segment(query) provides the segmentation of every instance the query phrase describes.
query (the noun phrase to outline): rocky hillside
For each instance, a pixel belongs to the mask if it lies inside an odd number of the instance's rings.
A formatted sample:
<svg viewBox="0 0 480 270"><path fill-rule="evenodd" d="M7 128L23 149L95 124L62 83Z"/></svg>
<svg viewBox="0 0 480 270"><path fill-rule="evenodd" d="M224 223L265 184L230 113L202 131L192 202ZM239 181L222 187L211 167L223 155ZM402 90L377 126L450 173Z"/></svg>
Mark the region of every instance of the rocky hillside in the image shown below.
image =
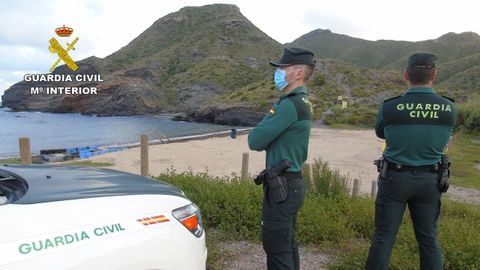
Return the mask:
<svg viewBox="0 0 480 270"><path fill-rule="evenodd" d="M328 60L322 59L317 62L316 71L307 85L310 93L310 99L314 106L314 119L330 118L338 113L346 113L355 118L351 124L368 126L370 121L376 112L377 106L383 100L397 95L406 89L405 83L401 78L401 72L395 71L357 68L337 60ZM211 115L212 107L216 110L226 110L234 108L249 108L253 111L265 113L281 94L272 83L272 79L265 79L238 89L234 91L215 98L201 110L190 113L189 120L199 121L204 116ZM336 111L340 104L338 96L348 97L350 108L354 110Z"/></svg>
<svg viewBox="0 0 480 270"><path fill-rule="evenodd" d="M439 59L437 87L442 88L451 95L461 100L465 99L470 93L480 90L480 77L476 76L480 68L480 36L474 32L454 33L448 33L436 39L416 42L386 40L370 41L334 33L329 30L317 29L300 37L294 41L290 45L305 47L313 50L318 58L333 59L340 60L357 67L390 70L402 70L405 66L408 56L415 52L431 52L436 54Z"/></svg>
<svg viewBox="0 0 480 270"><path fill-rule="evenodd" d="M53 74L101 74L104 81L91 84L98 88L98 95L30 95L30 86L61 86L57 83L34 83L22 81L9 88L2 98L3 106L16 110L31 110L55 112L80 112L86 114L109 115L125 115L155 113L183 113L178 119L234 125L253 125L259 121L270 105L279 95L272 82L273 69L268 64L268 60L279 59L283 46L295 45L313 50L318 60L316 70L309 84L316 119L324 119L326 124L339 124L371 126L378 104L383 100L398 94L406 89L401 72L409 55L418 51L431 51L439 56L439 69L436 89L462 102L480 89L480 36L471 32L458 34L448 33L436 39L416 42L384 40L370 41L333 33L328 30L315 30L300 37L291 43L282 45L265 34L242 15L238 7L232 5L216 4L199 7L187 7L161 18L123 48L104 58L90 57L79 62L79 69L73 73L63 65L55 69ZM337 96L347 96L349 107L343 111ZM63 86L80 86L86 83L73 82Z"/></svg>
<svg viewBox="0 0 480 270"><path fill-rule="evenodd" d="M314 51L317 57L324 58L341 60L358 67L371 68L379 69L380 68L392 69L403 68L406 60L409 55L415 52L424 51L435 53L439 58L439 63L445 63L475 54L480 52L480 36L472 32L465 32L460 34L452 33L448 33L436 39L415 42L386 40L371 41L340 34L334 33L328 30L317 29L298 38L289 44L309 48Z"/></svg>
<svg viewBox="0 0 480 270"><path fill-rule="evenodd" d="M61 95L50 96L42 95L30 95L30 86L52 86L57 84L51 83L35 83L19 82L6 91L2 98L3 106L18 110L32 110L58 112L80 112L88 114L111 115L126 115L135 114L190 111L194 110L214 97L234 90L264 78L271 73L267 60L277 58L282 46L253 25L249 20L242 15L237 6L220 4L200 7L187 7L160 19L127 45L111 55L103 59L92 57L79 62L79 69L74 73L100 73L105 81L95 85L100 90L98 95L69 96ZM64 65L55 69L53 73L72 73ZM81 85L75 82L70 85Z"/></svg>

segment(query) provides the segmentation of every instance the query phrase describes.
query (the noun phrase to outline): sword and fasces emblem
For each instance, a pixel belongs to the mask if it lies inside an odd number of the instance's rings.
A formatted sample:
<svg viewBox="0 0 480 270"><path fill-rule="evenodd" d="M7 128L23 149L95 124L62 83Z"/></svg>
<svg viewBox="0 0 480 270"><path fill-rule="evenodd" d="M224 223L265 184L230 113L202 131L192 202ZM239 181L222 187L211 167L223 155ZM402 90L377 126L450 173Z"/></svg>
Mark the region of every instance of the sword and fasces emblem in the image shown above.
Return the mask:
<svg viewBox="0 0 480 270"><path fill-rule="evenodd" d="M67 53L71 50L75 50L74 46L80 38L76 37L71 43L67 43L67 49L64 49L60 43L54 38L49 39L50 46L49 47L50 52L57 54L59 58L53 65L50 69L50 72L52 72L58 64L62 61L73 71L77 70L78 68L77 64L73 60ZM63 27L58 27L55 31L59 37L69 37L73 33L73 29L63 25Z"/></svg>

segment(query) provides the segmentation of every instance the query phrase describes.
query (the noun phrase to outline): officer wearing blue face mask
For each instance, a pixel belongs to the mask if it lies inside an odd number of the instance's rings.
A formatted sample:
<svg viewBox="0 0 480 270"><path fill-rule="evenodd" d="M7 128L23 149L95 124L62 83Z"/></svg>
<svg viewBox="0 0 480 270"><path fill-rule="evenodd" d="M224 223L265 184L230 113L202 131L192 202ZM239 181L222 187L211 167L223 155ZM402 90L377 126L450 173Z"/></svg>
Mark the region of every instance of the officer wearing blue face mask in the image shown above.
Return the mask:
<svg viewBox="0 0 480 270"><path fill-rule="evenodd" d="M286 160L290 166L280 174L285 179L286 195L280 200L271 191L277 187L272 187L267 180L263 182L264 194L262 213L262 240L264 249L267 255L267 266L268 270L277 269L299 269L300 264L298 249L295 239L295 232L297 212L303 204L305 193L305 181L301 172L304 162L307 158L308 144L313 113L305 85L313 73L315 62L313 52L300 48L285 48L280 61L270 61L271 65L277 67L274 76L274 82L278 90L284 93L269 111L264 118L249 134L248 141L250 149L258 151L266 151L266 170L281 164Z"/></svg>

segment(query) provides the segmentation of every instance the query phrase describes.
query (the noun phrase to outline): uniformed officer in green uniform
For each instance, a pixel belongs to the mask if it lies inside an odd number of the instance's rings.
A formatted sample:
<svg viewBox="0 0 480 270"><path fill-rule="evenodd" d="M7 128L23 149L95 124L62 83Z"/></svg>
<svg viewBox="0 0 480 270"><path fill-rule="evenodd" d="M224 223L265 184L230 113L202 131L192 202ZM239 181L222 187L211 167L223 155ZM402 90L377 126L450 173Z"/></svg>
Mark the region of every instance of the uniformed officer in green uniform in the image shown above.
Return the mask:
<svg viewBox="0 0 480 270"><path fill-rule="evenodd" d="M450 99L436 94L431 87L436 77L436 68L437 57L429 53L415 53L409 57L407 66L404 76L410 87L405 93L400 96L384 101L379 110L376 123L376 135L386 140L386 147L383 156L389 164L387 173L385 178L379 180L379 189L375 204L375 235L371 246L366 264L366 269L388 270L391 253L406 206L408 206L420 254L420 269L427 269L438 270L443 269L441 249L438 240L438 221L441 203L441 193L437 187L438 177L435 164L439 162L445 147L449 140L456 122L457 111L454 102Z"/></svg>
<svg viewBox="0 0 480 270"><path fill-rule="evenodd" d="M269 111L264 118L249 134L248 141L250 149L258 151L266 151L266 167L271 168L286 159L291 166L284 174L287 180L288 195L286 200L278 203L274 202L268 195L268 185L264 184L264 195L262 211L262 236L263 246L267 256L267 269L299 269L299 255L295 237L295 231L297 212L303 204L305 193L305 181L302 176L301 172L304 162L307 158L308 146L312 117L312 108L308 98L308 94L305 84L312 75L315 65L314 55L310 51L300 48L285 48L280 61L270 61L271 65L277 67L274 76L274 81L278 90L283 91L282 95Z"/></svg>

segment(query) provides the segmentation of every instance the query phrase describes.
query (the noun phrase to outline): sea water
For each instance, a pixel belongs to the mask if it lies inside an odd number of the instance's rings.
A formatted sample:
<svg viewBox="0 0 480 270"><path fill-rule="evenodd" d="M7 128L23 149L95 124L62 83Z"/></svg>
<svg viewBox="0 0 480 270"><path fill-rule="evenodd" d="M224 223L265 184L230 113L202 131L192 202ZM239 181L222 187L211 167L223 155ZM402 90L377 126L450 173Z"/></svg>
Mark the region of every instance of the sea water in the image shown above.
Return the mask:
<svg viewBox="0 0 480 270"><path fill-rule="evenodd" d="M172 121L170 116L161 115L157 116L115 116L103 117L87 116L76 113L53 113L31 112L12 112L5 108L0 108L0 157L18 156L19 148L18 141L19 137L29 137L32 154L38 154L40 150L51 149L58 149L98 145L102 146L121 145L139 142L141 134L147 134L151 140L221 131L229 130L233 127L201 123L197 123L178 121Z"/></svg>

